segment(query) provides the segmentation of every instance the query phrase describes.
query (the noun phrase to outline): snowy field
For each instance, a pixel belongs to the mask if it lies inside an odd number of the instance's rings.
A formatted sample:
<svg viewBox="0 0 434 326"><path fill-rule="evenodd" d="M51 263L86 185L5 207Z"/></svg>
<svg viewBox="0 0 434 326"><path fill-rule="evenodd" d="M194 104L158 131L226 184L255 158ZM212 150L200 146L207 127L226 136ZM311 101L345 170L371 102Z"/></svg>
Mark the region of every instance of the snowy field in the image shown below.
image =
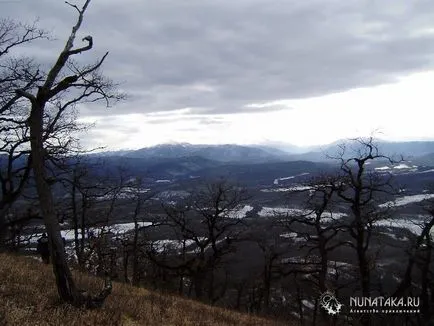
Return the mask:
<svg viewBox="0 0 434 326"><path fill-rule="evenodd" d="M282 192L297 191L301 191L308 190L312 189L312 187L303 185L295 185L291 187L287 187L283 188L283 187L267 189L262 189L259 191L264 192Z"/></svg>
<svg viewBox="0 0 434 326"><path fill-rule="evenodd" d="M408 170L408 172L415 172L418 170L418 166L414 165L410 165L403 163L402 163L395 166L384 166L375 168L376 171L386 171L391 172L394 170L399 170L401 171Z"/></svg>
<svg viewBox="0 0 434 326"><path fill-rule="evenodd" d="M274 185L278 185L280 181L288 180L293 179L297 177L304 176L304 175L308 175L311 173L304 172L306 173L302 173L297 175L285 177L282 177L274 179L273 183Z"/></svg>
<svg viewBox="0 0 434 326"><path fill-rule="evenodd" d="M295 232L291 232L287 233L284 233L280 235L280 237L290 239L297 243L305 241L305 238L300 236Z"/></svg>
<svg viewBox="0 0 434 326"><path fill-rule="evenodd" d="M284 216L304 216L307 218L315 218L315 214L311 212L313 211L294 208L280 207L262 207L261 211L257 212L260 217ZM348 215L340 212L324 212L322 216L322 221L326 222L332 219L338 219Z"/></svg>
<svg viewBox="0 0 434 326"><path fill-rule="evenodd" d="M114 234L119 235L124 234L124 233L134 229L134 223L118 223L120 224L115 224L108 227ZM74 240L74 229L67 229L65 230L61 230L61 235L66 241L70 241ZM29 242L35 244L42 235L42 233L36 233L31 235ZM100 227L92 227L94 228L89 228L89 232L93 232L97 235L104 228ZM152 225L152 222L139 222L139 227L142 227ZM22 241L26 241L30 236L22 236L21 239ZM77 237L81 239L81 233Z"/></svg>
<svg viewBox="0 0 434 326"><path fill-rule="evenodd" d="M124 187L116 196L117 199L131 199L135 198L136 194L142 194L147 193L152 189L146 188L148 189L139 189L132 187ZM111 200L113 199L113 194L108 194L104 196L100 196L96 197L96 200L100 201Z"/></svg>
<svg viewBox="0 0 434 326"><path fill-rule="evenodd" d="M253 207L249 205L245 205L245 206L239 209L231 211L228 213L228 217L231 218L235 218L240 219L245 217L247 213L253 210Z"/></svg>
<svg viewBox="0 0 434 326"><path fill-rule="evenodd" d="M427 216L422 216L424 215L413 218L409 218L407 219L403 218L387 220L382 220L375 222L375 225L380 226L399 228L407 229L408 230L414 234L418 235L420 234L422 229L422 225L424 224L424 220L425 220L431 217ZM434 230L431 230L431 235L434 231Z"/></svg>
<svg viewBox="0 0 434 326"><path fill-rule="evenodd" d="M152 242L152 248L158 252L163 252L167 250L175 250L180 251L184 248L184 244L186 249L190 247L194 247L191 249L186 251L187 254L191 254L200 252L200 248L198 248L195 241L191 239L185 240L185 245L183 240L164 239L162 240L157 240ZM199 237L198 240L204 245L203 241L207 241L208 239L204 237ZM212 247L210 242L204 249L206 251ZM226 239L221 239L216 241L216 245L217 245Z"/></svg>
<svg viewBox="0 0 434 326"><path fill-rule="evenodd" d="M379 205L379 207L389 207L404 206L409 204L414 203L420 202L431 198L434 198L434 194L417 194L419 195L414 195L398 197L394 201L390 201Z"/></svg>

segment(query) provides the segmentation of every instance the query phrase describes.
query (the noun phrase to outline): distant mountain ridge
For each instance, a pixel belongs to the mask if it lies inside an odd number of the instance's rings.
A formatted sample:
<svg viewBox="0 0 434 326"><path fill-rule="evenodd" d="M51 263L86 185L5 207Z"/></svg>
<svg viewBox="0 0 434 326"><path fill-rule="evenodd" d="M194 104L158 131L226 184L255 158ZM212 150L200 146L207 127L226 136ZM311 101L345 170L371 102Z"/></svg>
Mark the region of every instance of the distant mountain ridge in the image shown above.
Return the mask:
<svg viewBox="0 0 434 326"><path fill-rule="evenodd" d="M427 164L433 164L434 160L429 160L428 158L434 158L434 141L416 141L392 142L381 140L377 140L375 143L378 147L380 154L396 158L400 157L402 155L405 160L409 160L416 159L420 157L424 157ZM290 158L292 160L302 160L318 162L327 160L327 155L332 156L336 156L340 154L340 150L339 145L345 145L347 154L354 155L352 149L357 148L357 142L350 140L339 140L330 144L321 146L314 147L311 151L299 154L292 154Z"/></svg>
<svg viewBox="0 0 434 326"><path fill-rule="evenodd" d="M284 161L289 157L288 153L270 147L262 146L255 147L229 144L221 145L194 145L186 143L180 143L178 144L163 144L139 149L135 150L107 152L94 155L107 156L121 156L127 158L158 159L179 159L189 157L198 157L219 162L259 163Z"/></svg>
<svg viewBox="0 0 434 326"><path fill-rule="evenodd" d="M223 177L242 184L256 187L260 185L267 186L273 185L275 179L287 179L286 183L295 181L301 183L303 178L308 178L325 173L333 173L338 167L336 160L327 159L326 153L333 154L341 141L324 147L320 150L303 153L290 153L264 145L194 145L185 143L177 144L165 144L134 150L129 150L95 153L88 156L88 162L91 169L97 174L117 175L119 166L123 167L130 177L142 176L146 182L160 186L171 187L179 182L186 183ZM408 184L419 184L421 180L432 178L431 167L434 167L434 142L408 142L394 143L378 141L381 152L390 155L402 153L410 162L406 162L401 169L393 169L387 160L377 160L370 165L371 169L387 167ZM348 148L353 147L351 141L345 141ZM166 180L165 184L157 183L162 180ZM96 164L103 161L103 165Z"/></svg>
<svg viewBox="0 0 434 326"><path fill-rule="evenodd" d="M195 145L187 143L178 143L164 144L133 150L124 150L98 153L92 155L103 156L115 156L129 158L137 158L150 160L173 159L178 159L190 157L197 157L222 163L243 163L241 164L292 161L306 161L319 162L328 161L327 154L333 156L337 154L339 149L337 145L344 144L350 149L354 143L350 140L339 140L327 145L310 147L303 149L299 147L289 144L285 147L282 143L278 143L278 148L266 145L238 145L234 144L214 145L209 144L199 145ZM423 157L425 162L434 162L434 141L423 141L391 142L379 140L376 143L379 147L381 153L391 156L403 155L407 159L411 159L419 157Z"/></svg>

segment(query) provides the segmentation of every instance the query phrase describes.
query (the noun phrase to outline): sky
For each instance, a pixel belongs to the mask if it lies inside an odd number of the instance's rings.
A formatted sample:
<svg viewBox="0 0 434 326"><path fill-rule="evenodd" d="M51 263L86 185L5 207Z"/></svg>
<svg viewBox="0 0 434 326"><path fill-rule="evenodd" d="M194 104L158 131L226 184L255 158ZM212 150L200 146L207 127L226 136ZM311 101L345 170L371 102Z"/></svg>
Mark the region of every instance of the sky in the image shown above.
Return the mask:
<svg viewBox="0 0 434 326"><path fill-rule="evenodd" d="M300 146L327 144L343 138L372 135L391 141L434 139L433 117L434 101L434 0L202 0L91 0L77 39L92 34L95 48L79 56L82 62L93 62L109 50L109 55L104 65L104 73L120 85L120 90L128 93L128 99L108 109L103 105L79 106L79 122L96 123L89 132L80 136L82 144L88 148L105 145L108 149L131 149L169 142L210 143L265 144L288 143ZM71 30L77 16L73 8L58 0L0 0L0 17L10 17L27 23L39 18L39 25L51 33L53 39L35 43L25 51L47 67L54 62ZM70 1L79 5L84 1Z"/></svg>

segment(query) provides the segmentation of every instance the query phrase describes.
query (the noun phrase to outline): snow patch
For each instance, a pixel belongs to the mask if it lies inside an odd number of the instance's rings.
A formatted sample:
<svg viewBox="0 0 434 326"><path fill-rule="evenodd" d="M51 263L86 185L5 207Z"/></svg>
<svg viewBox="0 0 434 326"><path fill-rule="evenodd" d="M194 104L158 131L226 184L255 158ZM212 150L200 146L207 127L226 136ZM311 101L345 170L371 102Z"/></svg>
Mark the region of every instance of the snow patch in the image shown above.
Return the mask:
<svg viewBox="0 0 434 326"><path fill-rule="evenodd" d="M296 191L300 191L309 190L313 188L309 186L298 185L294 185L296 186L284 188L280 187L281 188L262 189L259 191L268 193L273 192L283 192Z"/></svg>
<svg viewBox="0 0 434 326"><path fill-rule="evenodd" d="M417 195L413 195L400 197L396 199L393 201L386 202L382 204L378 206L384 208L384 207L403 206L413 203L419 202L432 198L434 198L434 194L419 194Z"/></svg>
<svg viewBox="0 0 434 326"><path fill-rule="evenodd" d="M301 210L300 209L296 209L283 207L262 207L261 211L258 212L258 215L262 217L268 217L278 215L291 215L300 214Z"/></svg>
<svg viewBox="0 0 434 326"><path fill-rule="evenodd" d="M303 301L302 299L302 304L309 309L313 310L315 308L315 304L308 300L304 299Z"/></svg>
<svg viewBox="0 0 434 326"><path fill-rule="evenodd" d="M253 210L253 207L249 205L245 205L245 206L239 209L233 210L228 213L228 217L231 218L235 218L240 219L245 217L247 213Z"/></svg>
<svg viewBox="0 0 434 326"><path fill-rule="evenodd" d="M411 167L405 164L402 163L398 165L393 167L395 169L410 169Z"/></svg>
<svg viewBox="0 0 434 326"><path fill-rule="evenodd" d="M313 219L316 217L315 213L309 210L305 210L296 208L276 207L262 207L261 211L257 212L260 217L267 217L283 215L294 216L303 216L307 219ZM336 212L324 212L321 218L321 222L329 222L334 219L338 219L348 215L346 213Z"/></svg>
<svg viewBox="0 0 434 326"><path fill-rule="evenodd" d="M118 235L119 235L134 229L134 223L120 223L111 225L105 228ZM75 239L74 230L72 229L61 230L61 236L67 241L71 241ZM37 240L42 237L42 233L37 233L33 234L32 233L29 243L33 244L37 243ZM103 227L93 227L89 228L89 232L96 234L100 233L103 229ZM139 227L142 227L152 225L152 222L139 222ZM21 241L26 241L30 236L21 236ZM81 239L81 232L78 233L78 239Z"/></svg>
<svg viewBox="0 0 434 326"><path fill-rule="evenodd" d="M298 236L299 235L295 232L288 232L290 233L285 233L280 235L280 237L288 238L293 239L297 238Z"/></svg>
<svg viewBox="0 0 434 326"><path fill-rule="evenodd" d="M407 237L403 236L399 236L393 233L387 232L380 232L380 233L389 237L395 240L402 241L408 241L409 239Z"/></svg>
<svg viewBox="0 0 434 326"><path fill-rule="evenodd" d="M297 243L297 242L301 242L306 240L302 237L299 237L297 233L295 232L288 232L290 233L285 233L280 235L280 237L290 239Z"/></svg>
<svg viewBox="0 0 434 326"><path fill-rule="evenodd" d="M431 169L427 170L419 172L417 173L422 174L434 172L434 169Z"/></svg>
<svg viewBox="0 0 434 326"><path fill-rule="evenodd" d="M378 167L374 169L377 170L381 170L379 171L384 170L388 170L391 168L387 166L382 166L384 167Z"/></svg>
<svg viewBox="0 0 434 326"><path fill-rule="evenodd" d="M132 187L124 187L117 195L116 193L116 198L119 199L131 199L135 198L136 194L138 193L140 194L147 193L152 189L146 188L148 189L139 189ZM109 200L113 199L114 195L112 194L107 194L109 195L95 197L97 198L95 199L99 201Z"/></svg>
<svg viewBox="0 0 434 326"><path fill-rule="evenodd" d="M308 175L311 173L304 172L306 173L302 173L297 175L285 177L279 177L281 178L274 179L273 183L274 185L278 185L279 183L279 181L281 181L293 179L297 177L304 176L304 175Z"/></svg>
<svg viewBox="0 0 434 326"><path fill-rule="evenodd" d="M418 235L421 233L422 227L422 221L418 219L407 219L399 218L401 219L384 220L380 220L375 222L375 225L380 226L392 227L406 229L413 233L414 234Z"/></svg>

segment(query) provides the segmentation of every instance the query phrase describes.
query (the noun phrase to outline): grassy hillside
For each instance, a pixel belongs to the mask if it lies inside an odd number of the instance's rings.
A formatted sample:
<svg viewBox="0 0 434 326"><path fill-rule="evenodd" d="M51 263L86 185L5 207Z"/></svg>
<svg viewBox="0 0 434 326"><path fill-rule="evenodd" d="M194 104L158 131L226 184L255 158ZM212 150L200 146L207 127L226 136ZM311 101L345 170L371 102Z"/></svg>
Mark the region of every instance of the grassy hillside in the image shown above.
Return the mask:
<svg viewBox="0 0 434 326"><path fill-rule="evenodd" d="M171 296L162 295L154 292L120 283L113 283L113 292L102 309L92 311L77 309L59 302L51 267L30 258L0 254L0 325L96 325L212 325L280 325L275 322L223 309L212 307L193 301ZM75 278L80 288L91 289L96 292L102 288L102 281L98 278L76 273Z"/></svg>

